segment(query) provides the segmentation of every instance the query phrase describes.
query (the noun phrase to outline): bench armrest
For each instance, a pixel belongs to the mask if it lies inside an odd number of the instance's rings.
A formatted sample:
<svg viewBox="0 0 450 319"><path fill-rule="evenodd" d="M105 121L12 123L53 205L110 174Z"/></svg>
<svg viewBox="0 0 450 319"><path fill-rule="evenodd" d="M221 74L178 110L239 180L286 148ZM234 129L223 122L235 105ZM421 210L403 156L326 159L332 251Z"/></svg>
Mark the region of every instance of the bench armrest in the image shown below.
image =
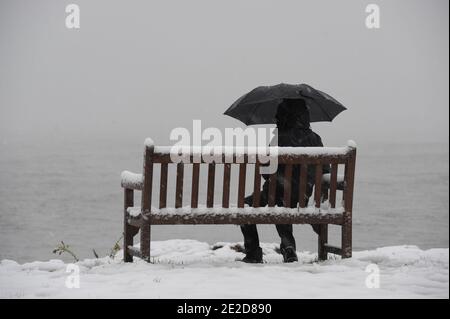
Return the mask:
<svg viewBox="0 0 450 319"><path fill-rule="evenodd" d="M143 176L144 175L135 173L128 171L123 171L121 174L121 186L124 188L136 190L142 190L143 188Z"/></svg>

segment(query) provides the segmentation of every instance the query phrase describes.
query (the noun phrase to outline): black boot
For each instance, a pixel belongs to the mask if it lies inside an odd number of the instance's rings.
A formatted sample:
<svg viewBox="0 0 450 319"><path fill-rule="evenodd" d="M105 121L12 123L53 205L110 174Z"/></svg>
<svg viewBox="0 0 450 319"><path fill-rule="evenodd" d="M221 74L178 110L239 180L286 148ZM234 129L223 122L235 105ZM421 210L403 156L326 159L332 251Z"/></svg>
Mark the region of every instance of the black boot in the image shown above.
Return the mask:
<svg viewBox="0 0 450 319"><path fill-rule="evenodd" d="M285 248L284 247L280 247L281 252L283 256L283 259L285 263L295 262L298 261L298 258L295 250L294 247L290 246Z"/></svg>
<svg viewBox="0 0 450 319"><path fill-rule="evenodd" d="M246 252L246 256L242 259L243 262L248 263L263 263L263 257L262 250L259 246L256 250Z"/></svg>
<svg viewBox="0 0 450 319"><path fill-rule="evenodd" d="M293 262L298 260L296 253L296 246L295 239L293 235L293 226L290 224L277 224L276 227L281 239L280 251L283 256L284 262Z"/></svg>

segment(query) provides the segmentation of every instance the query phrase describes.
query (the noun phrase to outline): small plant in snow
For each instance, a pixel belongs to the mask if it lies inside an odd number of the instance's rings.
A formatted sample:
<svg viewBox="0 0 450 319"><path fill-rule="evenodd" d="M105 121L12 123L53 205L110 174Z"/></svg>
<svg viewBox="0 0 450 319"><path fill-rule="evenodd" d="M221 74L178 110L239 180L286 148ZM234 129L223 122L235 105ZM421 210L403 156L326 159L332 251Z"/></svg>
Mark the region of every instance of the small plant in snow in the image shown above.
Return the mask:
<svg viewBox="0 0 450 319"><path fill-rule="evenodd" d="M61 255L63 253L67 253L71 255L74 258L75 262L78 262L79 260L77 256L71 251L69 245L66 245L62 240L60 244L53 250L54 255L55 254Z"/></svg>
<svg viewBox="0 0 450 319"><path fill-rule="evenodd" d="M61 242L52 252L55 254L61 255L62 253L66 253L70 254L74 259L77 263L79 260L75 253L70 249L69 245L65 244L62 240ZM122 247L118 244L123 238L123 233L122 235L114 244L110 251L109 256L112 259L114 259L117 253L121 248ZM92 249L93 255L94 253L95 258L99 259L99 256L95 249Z"/></svg>
<svg viewBox="0 0 450 319"><path fill-rule="evenodd" d="M113 259L114 259L114 258L117 253L121 248L121 245L120 247L119 243L123 238L123 233L122 235L115 243L110 252L109 257Z"/></svg>

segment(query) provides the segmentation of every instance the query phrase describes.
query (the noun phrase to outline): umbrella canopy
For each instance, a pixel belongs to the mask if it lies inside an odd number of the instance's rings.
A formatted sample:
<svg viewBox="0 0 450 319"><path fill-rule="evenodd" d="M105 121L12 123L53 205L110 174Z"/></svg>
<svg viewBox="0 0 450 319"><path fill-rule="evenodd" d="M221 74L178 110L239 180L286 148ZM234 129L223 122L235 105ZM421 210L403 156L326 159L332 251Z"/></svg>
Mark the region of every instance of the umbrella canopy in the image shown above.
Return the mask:
<svg viewBox="0 0 450 319"><path fill-rule="evenodd" d="M270 86L259 86L241 97L230 106L224 113L225 114L241 121L247 125L258 124L271 124L276 123L275 117L279 104L285 99L303 99L305 102L310 114L310 118L311 122L332 121L338 114L346 109L342 104L329 95L306 84L289 84L281 83L281 84Z"/></svg>

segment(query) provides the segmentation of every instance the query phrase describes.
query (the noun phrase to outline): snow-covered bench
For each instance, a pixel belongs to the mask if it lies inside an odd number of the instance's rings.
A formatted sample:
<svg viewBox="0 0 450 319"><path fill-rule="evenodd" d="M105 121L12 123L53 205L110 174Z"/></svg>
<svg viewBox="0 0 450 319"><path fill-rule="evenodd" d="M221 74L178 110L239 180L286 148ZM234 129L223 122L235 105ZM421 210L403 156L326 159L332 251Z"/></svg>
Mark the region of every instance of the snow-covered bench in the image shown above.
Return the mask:
<svg viewBox="0 0 450 319"><path fill-rule="evenodd" d="M244 149L223 147L215 161L205 160L205 155L209 155L211 151L203 148L192 148L181 162L173 163L172 148L155 146L151 139L146 139L145 146L143 174L137 174L126 171L122 173L121 184L124 190L124 262L132 262L133 255L150 262L150 225L198 224L316 224L318 231L318 255L320 260L326 260L328 253L338 254L345 258L352 257L352 210L356 152L356 144L350 140L346 147L276 147L278 164L285 164L284 193L284 207L275 206L276 182L276 173L270 175L269 182L268 206L259 207L261 186L261 163L255 159L258 149ZM301 199L297 208L291 208L291 178L300 178L299 199L305 198L308 165L316 165L313 206L309 206ZM253 180L254 207L249 207L244 204L246 185L247 168L253 166ZM176 166L176 173L174 205L168 205L167 201L169 168L170 164ZM328 245L328 224L338 225L342 227L341 247ZM218 166L223 166L223 173L220 204L214 204L215 194L219 185L215 182L216 170ZM236 185L232 185L231 170L235 165L240 169ZM134 205L134 190L142 191L140 207ZM230 205L230 190L237 190L237 206ZM207 169L207 182L200 181L200 169L204 165ZM206 198L200 199L205 205L199 204L199 188L206 186ZM140 230L140 249L133 247L133 238ZM183 207L183 194L190 191L189 205ZM293 165L300 165L300 176L292 176ZM322 168L324 164L330 164L331 174L323 174ZM184 176L192 178L188 190L184 186ZM153 179L153 174L159 169L159 181ZM158 198L159 206L152 205ZM337 190L343 190L340 198ZM343 175L337 173L343 169ZM185 174L189 168L190 174Z"/></svg>

